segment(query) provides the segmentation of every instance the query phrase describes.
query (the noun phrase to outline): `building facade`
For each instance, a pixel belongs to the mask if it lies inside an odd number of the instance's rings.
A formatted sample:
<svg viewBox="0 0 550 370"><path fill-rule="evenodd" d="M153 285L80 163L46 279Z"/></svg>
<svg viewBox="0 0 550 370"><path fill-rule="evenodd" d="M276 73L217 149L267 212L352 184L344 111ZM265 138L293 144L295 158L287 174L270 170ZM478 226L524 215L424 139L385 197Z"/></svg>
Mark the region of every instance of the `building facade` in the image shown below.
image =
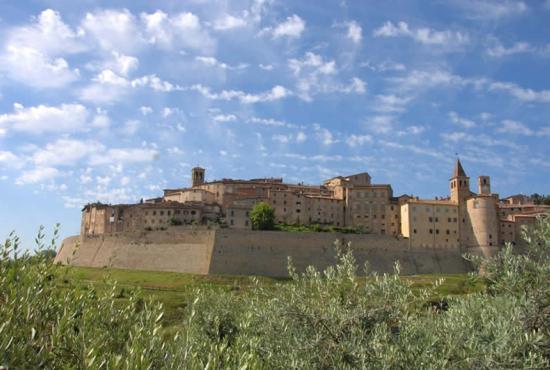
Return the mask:
<svg viewBox="0 0 550 370"><path fill-rule="evenodd" d="M275 222L287 224L308 225L313 224L342 227L352 227L366 233L392 236L407 239L410 247L440 248L475 247L496 247L506 242L518 242L522 227L533 223L538 215L550 213L550 206L539 206L529 203L526 197L519 201L513 196L500 201L498 195L491 192L490 176L479 176L477 180L477 193L470 191L470 180L457 158L452 176L449 180L450 194L447 198L422 200L415 197L404 195L395 198L390 184L373 184L371 177L367 172L346 176L339 176L326 180L320 185L292 184L283 182L282 178L263 178L246 180L226 179L207 182L204 168L196 167L192 169L190 188L165 189L162 197L147 200L138 204L109 205L98 203L88 204L83 208L81 233L88 236L153 229L157 230L177 225L214 223L233 228L251 228L250 212L255 203L266 202L275 209Z"/></svg>

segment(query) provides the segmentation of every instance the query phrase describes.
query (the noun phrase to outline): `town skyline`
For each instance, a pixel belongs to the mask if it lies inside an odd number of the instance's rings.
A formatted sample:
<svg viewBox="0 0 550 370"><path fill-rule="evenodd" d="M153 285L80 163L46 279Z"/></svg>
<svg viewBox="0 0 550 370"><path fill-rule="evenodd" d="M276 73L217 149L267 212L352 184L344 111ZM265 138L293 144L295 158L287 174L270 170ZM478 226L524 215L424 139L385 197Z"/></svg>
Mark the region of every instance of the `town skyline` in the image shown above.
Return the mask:
<svg viewBox="0 0 550 370"><path fill-rule="evenodd" d="M40 223L50 229L56 221L61 223L63 236L78 231L81 207L88 202L130 203L154 196L163 189L190 184L190 169L198 164L207 169L208 179L231 178L283 177L285 181L315 184L333 176L367 172L378 182L391 184L395 194L411 194L425 199L448 194L448 180L456 152L471 176L488 175L499 195L549 193L550 79L547 66L550 59L550 2L494 1L407 2L387 3L344 1L330 5L258 0L229 2L116 2L97 1L85 4L50 1L29 1L0 5L0 200L0 238L14 229L30 244Z"/></svg>

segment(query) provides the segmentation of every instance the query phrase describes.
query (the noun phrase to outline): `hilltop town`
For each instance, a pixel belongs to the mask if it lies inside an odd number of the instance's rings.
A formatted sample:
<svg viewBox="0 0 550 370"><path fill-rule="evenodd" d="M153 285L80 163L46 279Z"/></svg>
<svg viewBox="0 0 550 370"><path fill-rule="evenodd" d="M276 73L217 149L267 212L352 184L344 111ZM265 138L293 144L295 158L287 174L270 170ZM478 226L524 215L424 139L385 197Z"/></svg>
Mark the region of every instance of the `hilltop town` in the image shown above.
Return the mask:
<svg viewBox="0 0 550 370"><path fill-rule="evenodd" d="M406 195L394 196L391 184L374 184L367 172L346 176L339 176L326 180L321 185L287 184L280 178L262 178L246 180L228 179L205 181L205 169L198 167L192 168L192 183L189 188L165 189L162 197L146 200L136 204L111 204L92 203L85 206L82 213L81 236L86 237L147 230L165 230L172 226L191 224L216 224L232 229L251 229L250 211L255 204L263 200L275 209L275 221L279 223L301 225L319 225L354 228L366 234L385 235L406 239L410 247L442 248L453 248L498 247L506 242L519 243L522 226L533 223L538 215L550 212L550 206L532 204L527 196L518 195L500 199L498 194L492 192L490 176L478 176L476 193L470 189L470 180L458 158L449 180L450 195L446 198L422 199Z"/></svg>

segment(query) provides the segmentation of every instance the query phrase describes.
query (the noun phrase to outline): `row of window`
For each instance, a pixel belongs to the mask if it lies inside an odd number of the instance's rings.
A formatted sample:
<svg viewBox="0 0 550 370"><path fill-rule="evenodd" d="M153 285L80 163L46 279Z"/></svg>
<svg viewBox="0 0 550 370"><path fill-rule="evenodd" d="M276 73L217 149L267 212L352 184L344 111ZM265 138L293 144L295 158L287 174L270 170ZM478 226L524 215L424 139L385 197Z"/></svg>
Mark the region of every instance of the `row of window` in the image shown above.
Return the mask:
<svg viewBox="0 0 550 370"><path fill-rule="evenodd" d="M439 235L440 233L439 229L435 229L435 234ZM446 230L446 235L450 235L451 233L449 229ZM429 229L429 233L432 234L434 233L434 231L433 229ZM417 234L417 229L413 229L413 233L416 234ZM453 234L457 234L457 231L455 230L453 230Z"/></svg>
<svg viewBox="0 0 550 370"><path fill-rule="evenodd" d="M174 215L184 214L185 215L189 214L193 215L197 214L195 210L187 211L189 210L182 210L184 211L179 210L175 210L174 213ZM159 213L159 215L163 216L165 213L165 211L161 210L162 211L158 211ZM169 209L168 211L167 209L166 214L168 216L172 215L172 213ZM156 209L155 211L152 211L152 215L154 216L158 214L157 213ZM148 215L148 211L145 211L145 215Z"/></svg>

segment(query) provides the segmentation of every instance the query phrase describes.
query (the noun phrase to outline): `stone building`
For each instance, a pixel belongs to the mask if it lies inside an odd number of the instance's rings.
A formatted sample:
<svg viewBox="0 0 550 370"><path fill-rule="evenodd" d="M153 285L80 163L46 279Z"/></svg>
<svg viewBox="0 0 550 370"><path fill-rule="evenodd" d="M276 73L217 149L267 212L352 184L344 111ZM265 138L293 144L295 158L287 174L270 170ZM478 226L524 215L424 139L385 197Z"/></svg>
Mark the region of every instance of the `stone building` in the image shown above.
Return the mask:
<svg viewBox="0 0 550 370"><path fill-rule="evenodd" d="M388 235L406 239L410 247L443 248L494 248L506 242L517 242L521 233L521 228L534 222L537 216L550 213L550 206L536 206L517 196L510 197L500 202L498 195L491 192L490 176L479 176L477 180L477 193L470 191L470 179L466 174L458 159L449 182L450 194L448 198L423 200L407 195L395 197L390 184L373 184L371 177L367 172L346 176L339 176L326 180L320 185L292 184L283 182L282 178L262 178L246 180L234 179L224 179L207 182L205 169L198 167L192 169L191 186L187 188L165 189L162 197L150 199L138 204L109 205L98 203L88 204L83 208L81 235L97 235L153 229L158 230L177 225L214 223L233 228L251 228L250 212L254 204L263 201L271 205L275 211L275 221L279 223L306 225L314 224L341 227L352 227L369 234Z"/></svg>

